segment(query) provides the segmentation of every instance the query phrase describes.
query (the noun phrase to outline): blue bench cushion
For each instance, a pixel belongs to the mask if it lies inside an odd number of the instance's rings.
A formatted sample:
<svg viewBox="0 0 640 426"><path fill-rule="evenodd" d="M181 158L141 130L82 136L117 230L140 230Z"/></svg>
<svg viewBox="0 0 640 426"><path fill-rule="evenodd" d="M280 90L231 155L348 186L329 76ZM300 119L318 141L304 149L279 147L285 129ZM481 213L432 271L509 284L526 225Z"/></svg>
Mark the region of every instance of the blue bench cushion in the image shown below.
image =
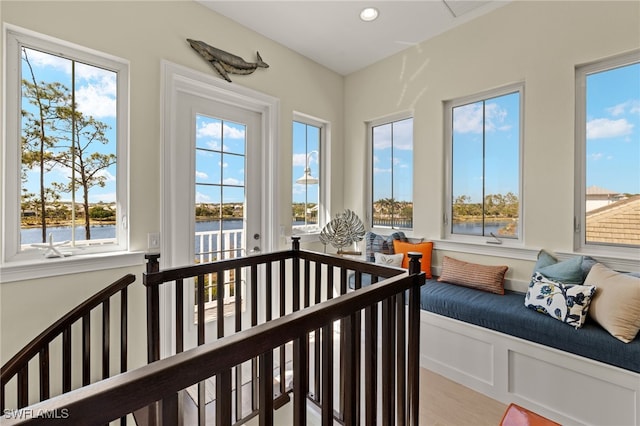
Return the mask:
<svg viewBox="0 0 640 426"><path fill-rule="evenodd" d="M421 308L424 310L490 329L588 358L640 373L640 333L631 343L624 343L615 338L589 318L581 329L577 329L524 306L524 294L506 290L504 296L442 282L431 279L421 289Z"/></svg>

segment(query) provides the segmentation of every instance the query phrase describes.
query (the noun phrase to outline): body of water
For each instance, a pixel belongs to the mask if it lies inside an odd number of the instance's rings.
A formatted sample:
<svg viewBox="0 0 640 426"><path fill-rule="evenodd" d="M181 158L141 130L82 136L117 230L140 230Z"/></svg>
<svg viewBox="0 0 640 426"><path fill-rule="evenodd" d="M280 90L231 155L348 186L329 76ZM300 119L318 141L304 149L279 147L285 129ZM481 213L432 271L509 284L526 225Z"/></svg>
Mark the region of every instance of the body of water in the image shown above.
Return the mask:
<svg viewBox="0 0 640 426"><path fill-rule="evenodd" d="M91 240L106 239L111 239L115 238L116 232L116 225L91 225ZM71 240L72 226L52 226L46 228L47 240L49 233L53 235L54 242L59 242ZM24 245L42 242L42 232L41 228L27 228L21 230L21 243ZM216 231L220 230L220 221L203 221L201 222L196 222L195 228L195 232ZM224 230L243 229L243 221L240 219L222 221ZM85 231L84 226L77 226L75 229L75 235L76 241L85 241ZM195 252L200 250L198 245Z"/></svg>
<svg viewBox="0 0 640 426"><path fill-rule="evenodd" d="M483 236L483 226L482 222L476 221L466 221L464 222L454 222L452 232L455 234L476 235ZM509 225L513 226L514 221L508 220L504 221L486 221L484 224L484 235L489 237L491 232L492 233L501 238L499 231ZM517 235L517 221L513 230L513 236Z"/></svg>

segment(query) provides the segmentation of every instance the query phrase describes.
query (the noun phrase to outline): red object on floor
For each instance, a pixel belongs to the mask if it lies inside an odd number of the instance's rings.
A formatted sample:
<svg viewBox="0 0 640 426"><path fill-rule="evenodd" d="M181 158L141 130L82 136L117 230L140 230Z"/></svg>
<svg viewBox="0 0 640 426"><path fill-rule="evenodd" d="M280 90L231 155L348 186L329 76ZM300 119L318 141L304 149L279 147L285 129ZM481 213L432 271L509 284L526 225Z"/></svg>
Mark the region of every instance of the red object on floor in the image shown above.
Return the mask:
<svg viewBox="0 0 640 426"><path fill-rule="evenodd" d="M560 424L550 420L525 408L513 403L511 403L506 410L500 423L500 426L560 426Z"/></svg>

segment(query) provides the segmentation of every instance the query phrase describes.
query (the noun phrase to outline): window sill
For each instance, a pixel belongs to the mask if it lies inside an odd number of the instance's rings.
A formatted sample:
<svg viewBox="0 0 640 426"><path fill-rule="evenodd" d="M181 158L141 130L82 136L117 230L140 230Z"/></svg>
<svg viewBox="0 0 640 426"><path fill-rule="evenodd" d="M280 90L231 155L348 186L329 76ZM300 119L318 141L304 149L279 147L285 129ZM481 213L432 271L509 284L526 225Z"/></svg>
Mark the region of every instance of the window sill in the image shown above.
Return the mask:
<svg viewBox="0 0 640 426"><path fill-rule="evenodd" d="M532 261L536 261L538 253L540 249L536 248L528 248L519 243L514 243L503 240L503 244L491 244L484 242L478 242L464 241L431 239L434 243L434 249L456 252L461 252L473 254L485 255Z"/></svg>
<svg viewBox="0 0 640 426"><path fill-rule="evenodd" d="M600 247L595 247L576 250L575 252L571 252L557 251L556 253L559 260L565 260L574 256L589 256L593 258L597 261L614 270L625 272L640 272L640 250L636 249L634 255L634 249L623 249L615 247L608 248Z"/></svg>
<svg viewBox="0 0 640 426"><path fill-rule="evenodd" d="M8 262L0 266L0 283L5 283L71 274L134 266L139 266L144 265L144 252L113 252L107 253L74 256L62 258L42 258L37 261Z"/></svg>

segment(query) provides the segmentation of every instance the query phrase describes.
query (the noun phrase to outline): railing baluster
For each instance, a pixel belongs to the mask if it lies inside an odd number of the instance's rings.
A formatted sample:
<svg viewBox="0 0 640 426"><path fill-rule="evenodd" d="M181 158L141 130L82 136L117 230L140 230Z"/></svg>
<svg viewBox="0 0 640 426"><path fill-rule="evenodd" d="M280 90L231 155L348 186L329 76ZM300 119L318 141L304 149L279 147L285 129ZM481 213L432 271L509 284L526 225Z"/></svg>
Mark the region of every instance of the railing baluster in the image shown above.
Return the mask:
<svg viewBox="0 0 640 426"><path fill-rule="evenodd" d="M238 267L239 268L235 268L234 277L234 295L235 307L234 311L235 321L235 332L240 332L242 328L242 269ZM242 416L242 403L243 399L242 390L242 364L240 364L235 367L235 393L236 397L235 404L235 413L236 419L240 419Z"/></svg>
<svg viewBox="0 0 640 426"><path fill-rule="evenodd" d="M257 287L258 272L257 265L252 264L250 268L251 308L251 327L258 325L258 303L257 296L258 292ZM252 411L258 410L258 367L256 358L252 358L251 363L251 393Z"/></svg>
<svg viewBox="0 0 640 426"><path fill-rule="evenodd" d="M279 261L280 268L279 303L279 311L280 317L285 316L286 312L286 264L284 260ZM281 395L284 395L286 391L286 345L280 345L279 350L280 359L279 366L280 388Z"/></svg>
<svg viewBox="0 0 640 426"><path fill-rule="evenodd" d="M120 346L121 350L120 361L120 372L124 372L127 371L128 343L128 292L126 287L121 290L121 320L120 324L121 328L120 335Z"/></svg>
<svg viewBox="0 0 640 426"><path fill-rule="evenodd" d="M91 361L91 328L90 313L89 313L82 317L82 383L84 387L90 383Z"/></svg>
<svg viewBox="0 0 640 426"><path fill-rule="evenodd" d="M382 425L386 426L390 426L394 424L393 417L393 378L392 374L393 366L393 353L390 343L392 340L392 329L393 325L391 311L391 300L388 298L382 301L382 339L383 345L381 349L382 355L381 365L382 369L382 386L381 390L382 396Z"/></svg>
<svg viewBox="0 0 640 426"><path fill-rule="evenodd" d="M120 373L127 371L127 366L128 348L127 344L128 340L128 297L127 286L120 291L121 304L120 327ZM120 422L121 426L126 426L126 416L122 416Z"/></svg>
<svg viewBox="0 0 640 426"><path fill-rule="evenodd" d="M294 382L293 387L294 399L293 404L294 426L305 426L307 423L307 406L308 384L308 375L305 366L307 365L308 355L307 349L308 347L308 336L306 333L293 341L293 356Z"/></svg>
<svg viewBox="0 0 640 426"><path fill-rule="evenodd" d="M408 424L412 426L418 426L419 418L419 374L420 330L420 287L414 284L409 291L408 315L409 327L407 351L408 352L407 369L407 376L409 381L407 394L408 414ZM420 265L421 253L408 253L410 258L409 267L409 274L419 274L421 270L421 263ZM424 275L413 278L420 284L424 284L425 280Z"/></svg>
<svg viewBox="0 0 640 426"><path fill-rule="evenodd" d="M102 304L102 350L102 378L105 379L109 377L110 373L110 304L110 300L106 299Z"/></svg>
<svg viewBox="0 0 640 426"><path fill-rule="evenodd" d="M343 368L341 376L344 376L344 392L343 396L344 402L343 416L344 424L349 425L358 424L357 417L357 405L359 405L359 400L357 397L356 387L358 376L356 371L357 367L356 358L356 348L357 343L356 334L360 330L356 328L356 316L353 314L341 320L345 323L344 327L345 334L344 339L344 347L342 352L344 355Z"/></svg>
<svg viewBox="0 0 640 426"><path fill-rule="evenodd" d="M231 399L226 397L231 395L231 369L222 372L216 376L216 426L231 426Z"/></svg>
<svg viewBox="0 0 640 426"><path fill-rule="evenodd" d="M320 403L321 383L321 347L320 343L321 339L321 330L317 328L314 332L314 366L313 370L314 374L314 387L313 398L316 403ZM322 271L322 264L316 261L315 266L315 278L314 282L315 298L315 304L321 303Z"/></svg>
<svg viewBox="0 0 640 426"><path fill-rule="evenodd" d="M259 356L260 373L259 380L260 384L259 399L259 405L260 409L259 418L259 426L273 426L274 422L273 415L273 410L274 406L273 401L273 353L271 350Z"/></svg>
<svg viewBox="0 0 640 426"><path fill-rule="evenodd" d="M175 286L176 296L175 300L176 318L176 328L175 332L176 344L176 353L181 353L184 349L184 283L183 279L178 279L175 281L176 287Z"/></svg>
<svg viewBox="0 0 640 426"><path fill-rule="evenodd" d="M365 424L370 425L377 424L377 331L378 305L376 304L365 308L365 352L364 356L365 368L364 367L365 375L365 414L366 412Z"/></svg>
<svg viewBox="0 0 640 426"><path fill-rule="evenodd" d="M265 273L266 277L265 288L265 320L269 322L272 318L272 309L273 297L272 293L273 289L272 264L271 262L267 262L265 266L266 271Z"/></svg>
<svg viewBox="0 0 640 426"><path fill-rule="evenodd" d="M40 350L39 355L40 382L40 401L47 400L50 396L50 375L49 352L49 346L47 345Z"/></svg>
<svg viewBox="0 0 640 426"><path fill-rule="evenodd" d="M217 339L224 337L224 303L225 271L218 271L216 275L216 289L217 321Z"/></svg>
<svg viewBox="0 0 640 426"><path fill-rule="evenodd" d="M71 389L71 378L72 374L71 353L71 326L69 326L64 329L63 333L62 344L62 358L63 362L62 369L62 373L63 393L69 392Z"/></svg>
<svg viewBox="0 0 640 426"><path fill-rule="evenodd" d="M18 408L23 408L29 405L29 393L28 364L18 372L17 387L17 394L18 400L17 402Z"/></svg>
<svg viewBox="0 0 640 426"><path fill-rule="evenodd" d="M396 388L396 408L397 416L396 424L399 426L404 426L406 423L406 378L405 374L406 370L405 354L405 296L403 291L395 296L396 302Z"/></svg>
<svg viewBox="0 0 640 426"><path fill-rule="evenodd" d="M327 281L326 286L327 284L326 290L327 294L326 295L326 299L329 300L333 298L334 288L334 274L333 265L327 265Z"/></svg>
<svg viewBox="0 0 640 426"><path fill-rule="evenodd" d="M321 342L322 346L322 381L321 388L322 396L321 400L322 406L322 426L333 425L333 346L333 338L334 334L333 329L333 322L331 322L322 328L322 338ZM298 376L295 375L296 381Z"/></svg>

